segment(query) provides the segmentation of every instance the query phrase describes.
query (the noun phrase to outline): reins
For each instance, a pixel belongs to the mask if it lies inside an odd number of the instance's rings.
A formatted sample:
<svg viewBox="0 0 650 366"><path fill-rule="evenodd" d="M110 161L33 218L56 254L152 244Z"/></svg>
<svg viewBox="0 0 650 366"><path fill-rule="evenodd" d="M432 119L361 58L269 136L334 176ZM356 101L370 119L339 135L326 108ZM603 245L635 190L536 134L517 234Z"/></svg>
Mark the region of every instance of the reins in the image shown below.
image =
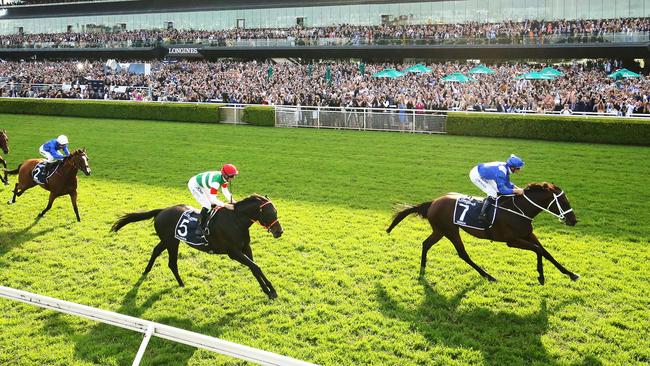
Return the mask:
<svg viewBox="0 0 650 366"><path fill-rule="evenodd" d="M572 208L566 211L561 208L558 198L565 194L563 190L558 194L553 193L553 199L549 203L546 208L541 206L528 197L525 193L522 195L531 205L549 213L554 216L558 218L559 220L564 221L566 217L566 214L572 212L573 210ZM514 200L514 196L511 196L513 204L520 212L515 211L511 209L499 206L495 206L496 208L504 210L525 218L531 221L534 219L528 216L524 213L522 209L517 206ZM550 208L553 203L555 203L558 211L558 215L550 210Z"/></svg>

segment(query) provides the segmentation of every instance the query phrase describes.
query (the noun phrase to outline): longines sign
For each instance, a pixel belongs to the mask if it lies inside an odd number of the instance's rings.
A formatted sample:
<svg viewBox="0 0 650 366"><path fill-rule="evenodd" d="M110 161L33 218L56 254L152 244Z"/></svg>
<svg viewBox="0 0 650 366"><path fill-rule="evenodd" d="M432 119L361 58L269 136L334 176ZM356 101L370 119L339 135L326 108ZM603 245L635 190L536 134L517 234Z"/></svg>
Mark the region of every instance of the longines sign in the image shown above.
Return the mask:
<svg viewBox="0 0 650 366"><path fill-rule="evenodd" d="M204 56L199 52L199 48L193 47L168 47L168 56L174 57L189 58L201 58Z"/></svg>

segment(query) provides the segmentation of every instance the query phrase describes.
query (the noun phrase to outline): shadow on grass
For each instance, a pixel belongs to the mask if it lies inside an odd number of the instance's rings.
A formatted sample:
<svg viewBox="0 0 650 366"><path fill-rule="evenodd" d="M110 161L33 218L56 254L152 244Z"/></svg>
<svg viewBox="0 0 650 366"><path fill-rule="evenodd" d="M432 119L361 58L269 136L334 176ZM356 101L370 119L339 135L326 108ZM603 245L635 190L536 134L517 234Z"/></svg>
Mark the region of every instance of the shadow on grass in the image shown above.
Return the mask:
<svg viewBox="0 0 650 366"><path fill-rule="evenodd" d="M74 224L71 223L61 226L50 227L39 231L31 231L41 220L40 218L36 218L33 222L21 230L16 232L8 231L0 231L0 257L6 254L14 248L24 243L45 235L55 230L63 228L68 228Z"/></svg>
<svg viewBox="0 0 650 366"><path fill-rule="evenodd" d="M68 318L63 317L59 312L48 317L44 328L50 335L71 338L75 343L75 359L83 360L92 364L111 365L131 365L143 339L143 334L103 323L95 325L88 331L81 334L70 326ZM144 355L141 365L186 365L195 352L196 348L169 341L156 337L152 337ZM124 296L120 308L115 312L139 318L153 305L162 298L172 292L173 287L158 291L147 298L140 305L136 304L138 289L147 277L141 276L130 291ZM210 324L196 330L191 320L178 317L162 317L149 320L160 323L212 336L217 336L233 317L229 316L216 323Z"/></svg>
<svg viewBox="0 0 650 366"><path fill-rule="evenodd" d="M486 308L459 309L460 302L472 288L465 289L451 298L447 298L439 293L425 279L419 279L425 295L420 305L415 309L411 309L393 298L382 285L377 285L376 292L381 312L387 316L411 324L433 345L462 349L471 349L479 351L487 365L524 365L537 364L552 365L559 364L548 354L540 338L547 332L549 312L545 300L540 303L539 308L534 314L521 315L500 311L496 312ZM578 365L601 365L600 361L591 355Z"/></svg>

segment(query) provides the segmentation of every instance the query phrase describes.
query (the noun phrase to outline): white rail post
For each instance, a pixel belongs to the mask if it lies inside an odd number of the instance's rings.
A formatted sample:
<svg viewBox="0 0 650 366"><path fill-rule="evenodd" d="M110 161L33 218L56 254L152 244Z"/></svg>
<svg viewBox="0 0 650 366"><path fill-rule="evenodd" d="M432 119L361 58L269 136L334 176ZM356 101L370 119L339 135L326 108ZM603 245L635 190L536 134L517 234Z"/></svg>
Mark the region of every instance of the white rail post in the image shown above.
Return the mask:
<svg viewBox="0 0 650 366"><path fill-rule="evenodd" d="M145 331L144 337L139 349L133 362L132 366L139 366L147 346L152 335L155 329L153 324L151 323L150 323L147 328L146 333Z"/></svg>
<svg viewBox="0 0 650 366"><path fill-rule="evenodd" d="M363 126L364 132L367 128L367 122L366 120L367 116L368 108L364 108L363 121Z"/></svg>
<svg viewBox="0 0 650 366"><path fill-rule="evenodd" d="M319 105L317 108L317 129L321 128L320 127L320 114L321 110Z"/></svg>

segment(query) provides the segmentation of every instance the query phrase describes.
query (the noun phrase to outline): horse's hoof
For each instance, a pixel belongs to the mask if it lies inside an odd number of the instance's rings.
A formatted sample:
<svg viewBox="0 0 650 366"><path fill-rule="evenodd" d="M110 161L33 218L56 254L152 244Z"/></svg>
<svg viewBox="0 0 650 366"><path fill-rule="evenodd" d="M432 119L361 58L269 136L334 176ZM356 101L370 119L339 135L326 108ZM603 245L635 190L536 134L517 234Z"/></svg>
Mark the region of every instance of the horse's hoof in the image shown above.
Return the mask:
<svg viewBox="0 0 650 366"><path fill-rule="evenodd" d="M540 285L544 285L545 284L545 280L544 277L538 277L538 282L539 280Z"/></svg>
<svg viewBox="0 0 650 366"><path fill-rule="evenodd" d="M487 278L489 282L497 282L497 279L491 276L488 276Z"/></svg>
<svg viewBox="0 0 650 366"><path fill-rule="evenodd" d="M572 281L577 281L580 277L580 275L573 273L572 272L569 276Z"/></svg>
<svg viewBox="0 0 650 366"><path fill-rule="evenodd" d="M419 273L419 277L423 277L425 274L425 267L421 267Z"/></svg>
<svg viewBox="0 0 650 366"><path fill-rule="evenodd" d="M276 299L278 296L276 291L273 291L268 294L269 299Z"/></svg>

